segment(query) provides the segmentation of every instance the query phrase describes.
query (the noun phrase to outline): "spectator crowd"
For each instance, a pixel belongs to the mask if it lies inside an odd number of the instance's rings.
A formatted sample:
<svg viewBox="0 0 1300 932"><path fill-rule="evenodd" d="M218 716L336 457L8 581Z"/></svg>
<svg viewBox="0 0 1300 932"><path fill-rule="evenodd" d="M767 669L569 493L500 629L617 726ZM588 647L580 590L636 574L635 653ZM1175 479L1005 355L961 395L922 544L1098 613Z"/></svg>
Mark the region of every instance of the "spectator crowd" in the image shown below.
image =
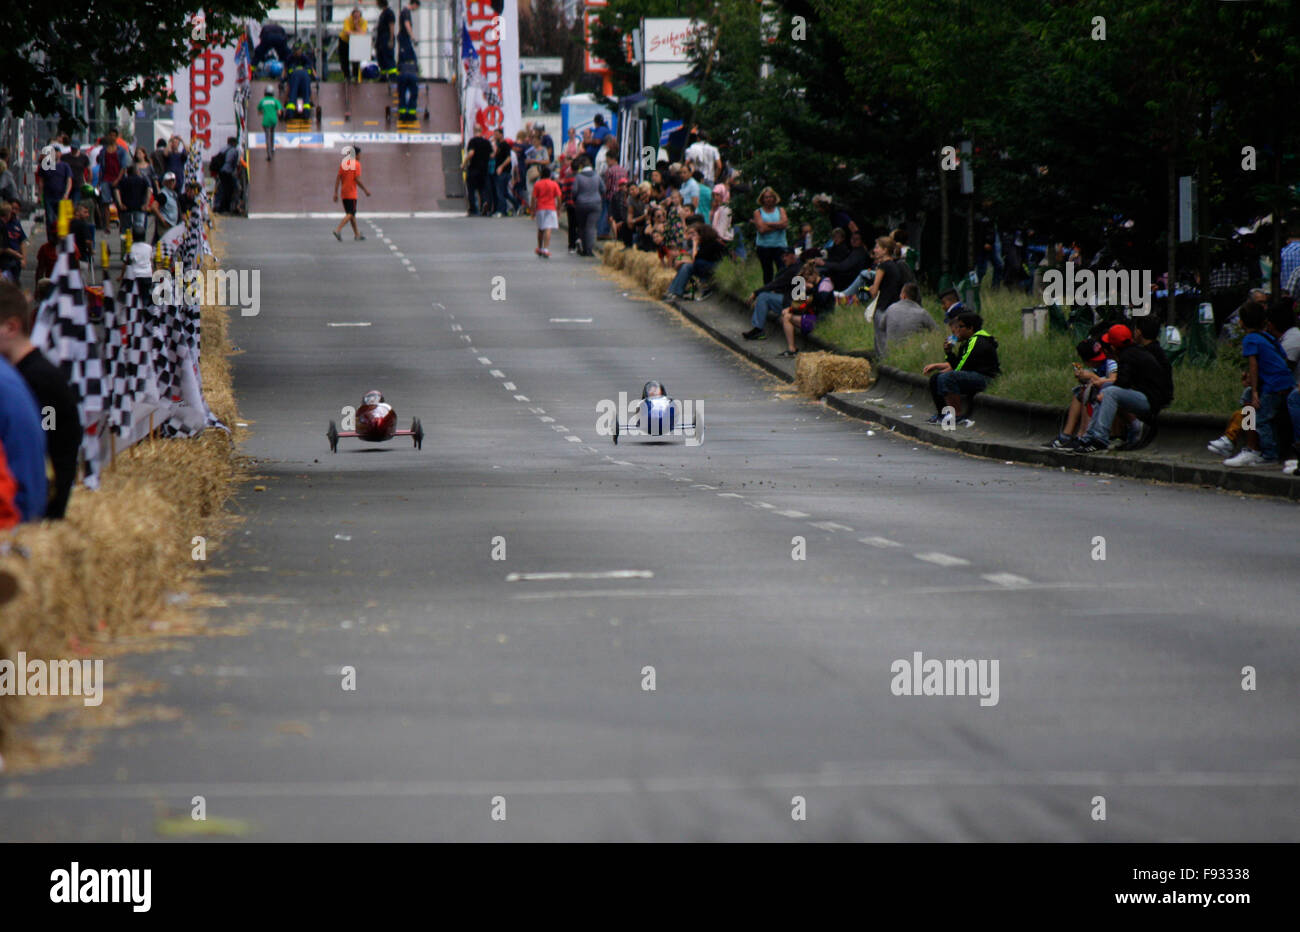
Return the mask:
<svg viewBox="0 0 1300 932"><path fill-rule="evenodd" d="M652 254L674 274L664 299L671 303L712 293L714 273L726 259L745 260L751 244L763 281L748 297L749 328L740 335L751 341L767 340L770 325L778 326L785 346L777 355L791 358L800 352L797 337L809 334L838 307L858 306L874 334L874 357L882 361L914 334L946 327L943 361L924 366L935 408L930 422L950 427L973 426L972 403L1002 372L997 341L979 314L964 306L955 287L938 294L942 322L922 305L918 255L903 227L872 237L869 223L825 193L813 196L810 203L830 234L819 243L811 223L794 224L773 187L759 189L752 215L734 218L731 203L753 189L702 131L692 130L679 162L660 161L640 173L621 163L617 138L599 115L590 127L570 130L560 150L540 122L510 140L500 131L470 139L464 161L471 216L535 215L538 229L537 254L549 258L550 235L563 217L569 254L592 256L600 239ZM1155 435L1158 416L1174 399L1173 367L1162 346L1158 316L1129 313L1103 315L1079 345L1060 431L1044 445L1068 455L1145 447ZM1300 437L1300 337L1292 294L1300 287L1300 221L1294 221L1274 282L1284 285L1276 298L1258 288L1225 322L1224 338L1243 360L1241 405L1220 437L1208 446L1231 468L1285 462L1286 472L1296 473L1296 461L1285 453ZM1044 271L1068 261L1083 269L1123 269L1112 240L1132 234L1132 224L1116 217L1103 234L1107 244L1094 251L1076 241L1038 248L1033 229L998 230L985 201L976 220L976 280L993 270L992 285L1033 292ZM1215 266L1206 291L1220 297L1256 279L1239 257ZM1179 275L1177 293L1199 294L1199 275ZM1151 289L1158 298L1168 283L1160 276Z"/></svg>

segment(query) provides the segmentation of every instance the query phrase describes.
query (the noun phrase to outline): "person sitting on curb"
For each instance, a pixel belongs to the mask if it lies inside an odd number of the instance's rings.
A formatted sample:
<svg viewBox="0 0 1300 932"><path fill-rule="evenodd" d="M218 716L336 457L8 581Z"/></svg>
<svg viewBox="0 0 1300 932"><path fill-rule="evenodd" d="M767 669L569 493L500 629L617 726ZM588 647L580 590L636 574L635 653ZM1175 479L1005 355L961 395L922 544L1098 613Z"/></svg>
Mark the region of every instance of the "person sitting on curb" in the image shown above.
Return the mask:
<svg viewBox="0 0 1300 932"><path fill-rule="evenodd" d="M936 414L929 418L929 423L942 423L945 407L953 408L958 426L969 427L975 423L969 417L969 404L974 395L985 390L990 382L1001 373L996 339L983 328L983 320L977 313L963 312L957 316L952 328L958 341L955 349L945 348L946 361L925 366L921 374L931 375L929 387L935 404Z"/></svg>
<svg viewBox="0 0 1300 932"><path fill-rule="evenodd" d="M1122 323L1110 326L1102 340L1114 352L1118 368L1113 385L1103 388L1099 396L1099 403L1087 430L1079 442L1062 453L1085 454L1106 451L1109 447L1109 436L1117 415L1124 412L1145 420L1153 419L1172 398L1172 389L1167 383L1167 376L1157 359L1147 349L1134 343L1131 329ZM1129 444L1138 439L1130 431Z"/></svg>
<svg viewBox="0 0 1300 932"><path fill-rule="evenodd" d="M706 297L713 292L712 279L713 271L724 256L725 250L716 230L702 221L692 224L688 232L688 240L691 251L691 258L679 266L673 281L669 286L666 300L672 305L685 296L685 289L693 274L702 281L701 297Z"/></svg>
<svg viewBox="0 0 1300 932"><path fill-rule="evenodd" d="M799 258L794 247L786 247L782 255L782 266L770 281L752 292L747 303L752 309L751 329L743 333L742 337L747 340L763 340L767 339L766 322L769 317L779 316L780 312L792 300L793 280L800 270Z"/></svg>
<svg viewBox="0 0 1300 932"><path fill-rule="evenodd" d="M1046 444L1050 449L1061 450L1070 448L1079 442L1083 433L1089 425L1089 417L1103 388L1114 383L1118 367L1116 360L1107 351L1107 345L1098 340L1083 340L1076 348L1079 356L1087 366L1075 363L1074 377L1078 383L1072 390L1072 397L1063 428L1056 438Z"/></svg>
<svg viewBox="0 0 1300 932"><path fill-rule="evenodd" d="M887 342L896 345L915 333L936 328L936 324L930 314L919 302L920 289L916 282L908 282L902 286L899 301L873 315L876 360L880 360L885 356Z"/></svg>
<svg viewBox="0 0 1300 932"><path fill-rule="evenodd" d="M1276 464L1279 460L1275 423L1294 385L1294 378L1277 337L1270 331L1276 329L1267 318L1263 308L1253 304L1242 308L1240 318L1243 329L1242 354L1247 363L1247 380L1250 396L1248 403L1254 409L1256 430L1243 430L1246 448L1236 455L1224 460L1224 466L1237 467Z"/></svg>
<svg viewBox="0 0 1300 932"><path fill-rule="evenodd" d="M803 280L804 300L794 301L781 312L781 320L788 348L777 356L789 358L799 354L793 340L796 327L805 335L809 334L815 326L818 314L828 312L834 304L832 283L829 278L823 279L814 262L810 260L803 263L799 273Z"/></svg>

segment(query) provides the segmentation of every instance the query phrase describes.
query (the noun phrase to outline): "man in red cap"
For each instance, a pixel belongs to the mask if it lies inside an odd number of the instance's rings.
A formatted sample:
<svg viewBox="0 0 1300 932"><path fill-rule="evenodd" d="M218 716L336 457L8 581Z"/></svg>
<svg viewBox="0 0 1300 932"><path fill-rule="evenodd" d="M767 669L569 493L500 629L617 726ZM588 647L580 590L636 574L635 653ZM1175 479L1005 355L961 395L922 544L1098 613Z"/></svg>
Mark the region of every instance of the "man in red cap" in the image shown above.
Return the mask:
<svg viewBox="0 0 1300 932"><path fill-rule="evenodd" d="M1114 420L1120 412L1150 421L1172 399L1172 387L1163 368L1153 355L1141 346L1134 343L1131 329L1122 323L1110 326L1101 340L1111 348L1118 366L1114 384L1102 388L1091 423L1078 444L1062 452L1084 454L1106 451L1109 446L1109 438ZM1127 442L1131 443L1136 439L1131 430Z"/></svg>

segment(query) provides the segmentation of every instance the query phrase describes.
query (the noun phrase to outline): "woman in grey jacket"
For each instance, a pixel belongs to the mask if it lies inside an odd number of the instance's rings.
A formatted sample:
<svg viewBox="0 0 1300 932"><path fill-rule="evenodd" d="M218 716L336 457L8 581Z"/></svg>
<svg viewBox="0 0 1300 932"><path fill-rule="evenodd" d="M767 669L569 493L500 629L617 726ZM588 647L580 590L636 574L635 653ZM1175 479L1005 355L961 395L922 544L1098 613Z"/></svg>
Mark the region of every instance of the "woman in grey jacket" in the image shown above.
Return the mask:
<svg viewBox="0 0 1300 932"><path fill-rule="evenodd" d="M573 182L573 191L577 221L582 237L582 255L593 256L597 237L597 224L601 211L604 194L604 181L594 172L590 160L585 155L576 160L581 164Z"/></svg>

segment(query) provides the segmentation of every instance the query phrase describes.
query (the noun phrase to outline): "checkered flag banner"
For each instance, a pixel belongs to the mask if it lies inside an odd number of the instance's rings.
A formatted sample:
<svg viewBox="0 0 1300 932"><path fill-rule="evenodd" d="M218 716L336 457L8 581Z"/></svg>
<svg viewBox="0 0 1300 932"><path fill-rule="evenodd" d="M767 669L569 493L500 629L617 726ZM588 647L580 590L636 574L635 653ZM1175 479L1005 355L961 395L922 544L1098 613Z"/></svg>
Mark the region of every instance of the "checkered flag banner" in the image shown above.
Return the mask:
<svg viewBox="0 0 1300 932"><path fill-rule="evenodd" d="M154 367L152 315L150 300L151 279L139 276L129 269L120 300L115 300L110 281L105 284L105 327L106 361L110 377L109 382L108 427L115 436L125 439L127 446L147 435L147 418L149 413L159 408L161 399Z"/></svg>
<svg viewBox="0 0 1300 932"><path fill-rule="evenodd" d="M77 395L79 416L83 431L81 448L85 459L87 472L85 482L88 487L97 489L99 482L100 453L99 434L106 398L101 351L94 327L89 323L83 284L76 256L75 237L69 234L62 241L52 276L53 290L38 310L31 340L60 369Z"/></svg>
<svg viewBox="0 0 1300 932"><path fill-rule="evenodd" d="M203 150L202 144L195 140L188 151L184 172L184 181L186 185L192 183L198 186L198 193L197 203L202 207L204 215L206 216L209 203L209 199L204 185L202 172Z"/></svg>

